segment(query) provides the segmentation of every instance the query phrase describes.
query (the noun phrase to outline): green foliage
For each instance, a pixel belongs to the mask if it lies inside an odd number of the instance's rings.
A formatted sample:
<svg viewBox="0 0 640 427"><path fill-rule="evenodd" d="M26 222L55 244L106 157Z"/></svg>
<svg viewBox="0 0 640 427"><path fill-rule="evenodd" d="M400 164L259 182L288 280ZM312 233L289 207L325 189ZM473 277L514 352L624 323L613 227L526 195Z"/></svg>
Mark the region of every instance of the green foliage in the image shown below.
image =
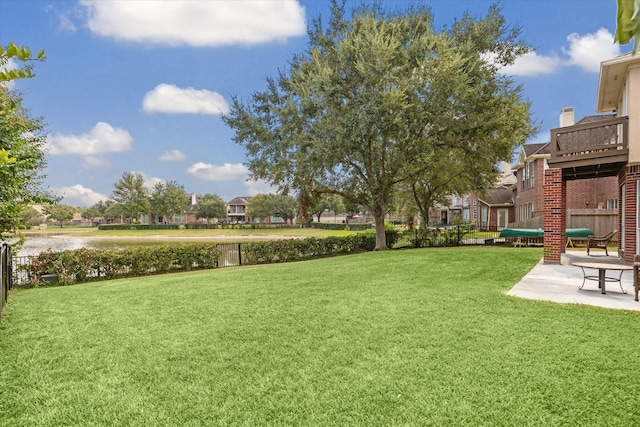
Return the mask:
<svg viewBox="0 0 640 427"><path fill-rule="evenodd" d="M4 68L8 63L9 59L14 59L25 63L33 61L42 61L46 60L44 50L39 51L36 57L33 57L31 50L24 46L21 47L13 42L4 47L0 45L0 82L3 82L27 78L31 78L35 76L32 71L32 65L28 65L22 68L14 69L8 69Z"/></svg>
<svg viewBox="0 0 640 427"><path fill-rule="evenodd" d="M46 204L55 202L55 198L40 188L44 178L42 172L46 165L46 161L43 149L46 141L46 131L41 119L31 117L28 111L22 104L22 97L16 92L10 90L4 85L0 84L0 150L4 150L10 161L0 165L0 239L4 239L13 234L24 227L22 213L27 206L34 204Z"/></svg>
<svg viewBox="0 0 640 427"><path fill-rule="evenodd" d="M259 264L288 262L361 252L373 250L375 246L375 235L365 233L346 237L309 238L303 239L291 239L262 242L252 242L243 244L242 248L243 256L243 264Z"/></svg>
<svg viewBox="0 0 640 427"><path fill-rule="evenodd" d="M343 230L347 229L351 231L361 231L368 230L372 228L372 224L355 224L333 223L312 223L310 227L314 228L330 230Z"/></svg>
<svg viewBox="0 0 640 427"><path fill-rule="evenodd" d="M69 205L63 204L54 204L45 206L44 210L51 220L52 219L60 223L60 227L62 227L64 222L68 222L72 220L78 208Z"/></svg>
<svg viewBox="0 0 640 427"><path fill-rule="evenodd" d="M640 42L640 0L617 0L617 24L613 42L624 44L630 43L633 38L634 40L633 54L637 53Z"/></svg>
<svg viewBox="0 0 640 427"><path fill-rule="evenodd" d="M379 4L359 7L348 20L344 8L335 2L328 25L316 19L311 26L309 44L305 52L293 58L290 69L267 81L267 90L255 94L247 105L233 98L231 112L222 118L236 133L234 141L244 146L253 177L263 179L283 189L294 189L305 194L338 194L352 204L364 207L374 217L378 249L385 249L384 218L398 184L430 179L429 171L451 164L456 165L452 173L465 175L458 185L468 186L482 179L492 179L495 161L510 159L512 150L532 134L528 103L523 100L521 88L497 71L529 50L519 38L519 28L508 28L498 8L492 7L484 18L476 19L468 14L448 28L437 33L428 7L411 7L407 12L384 12ZM451 175L444 182L458 183Z"/></svg>
<svg viewBox="0 0 640 427"><path fill-rule="evenodd" d="M130 172L124 172L119 180L114 185L114 190L112 194L112 198L115 204L119 206L119 213L133 222L142 214L150 212L149 192L144 184L144 178L142 174Z"/></svg>
<svg viewBox="0 0 640 427"><path fill-rule="evenodd" d="M226 202L218 195L207 193L197 199L196 210L196 218L206 218L207 220L214 219L222 219L226 217Z"/></svg>
<svg viewBox="0 0 640 427"><path fill-rule="evenodd" d="M39 211L34 208L30 206L25 206L22 211L20 215L20 220L24 225L26 229L28 226L32 226L40 224L42 222L43 216Z"/></svg>
<svg viewBox="0 0 640 427"><path fill-rule="evenodd" d="M296 199L291 196L283 194L259 194L248 199L246 210L247 216L251 218L258 218L263 220L271 216L281 217L287 223L292 223L295 218L298 205Z"/></svg>
<svg viewBox="0 0 640 427"><path fill-rule="evenodd" d="M108 205L102 201L98 202L89 208L84 210L81 216L86 219L93 219L103 217L105 217Z"/></svg>
<svg viewBox="0 0 640 427"><path fill-rule="evenodd" d="M250 218L257 218L262 220L268 217L272 214L272 208L270 203L270 199L269 195L265 194L258 194L248 199L246 207L246 215Z"/></svg>
<svg viewBox="0 0 640 427"><path fill-rule="evenodd" d="M159 182L155 184L150 195L150 206L151 212L157 215L164 216L166 223L176 215L182 215L186 213L189 202L189 196L185 191L183 186L174 181L166 182Z"/></svg>
<svg viewBox="0 0 640 427"><path fill-rule="evenodd" d="M336 214L344 212L345 209L343 201L341 197L337 195L333 194L321 194L316 196L313 202L309 208L309 212L317 217L317 222L321 222L320 221L322 214L326 211L330 211Z"/></svg>
<svg viewBox="0 0 640 427"><path fill-rule="evenodd" d="M121 250L112 249L104 250L81 248L81 249L58 252L46 251L30 259L29 264L21 266L21 270L26 271L32 284L39 285L42 274L57 274L61 285L121 277L129 277L198 269L216 268L220 252L215 243L188 243L186 244L169 244L152 247L132 247Z"/></svg>

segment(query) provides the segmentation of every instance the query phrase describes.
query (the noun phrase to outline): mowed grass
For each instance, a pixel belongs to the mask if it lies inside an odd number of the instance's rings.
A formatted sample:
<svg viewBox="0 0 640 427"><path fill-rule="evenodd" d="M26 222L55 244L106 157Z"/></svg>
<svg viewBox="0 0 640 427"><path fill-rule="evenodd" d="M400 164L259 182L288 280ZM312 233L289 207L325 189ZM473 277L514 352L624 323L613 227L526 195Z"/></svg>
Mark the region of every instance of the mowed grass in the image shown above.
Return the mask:
<svg viewBox="0 0 640 427"><path fill-rule="evenodd" d="M640 346L640 317L638 313L524 300L504 295L540 259L543 251L529 248L477 247L376 252L287 264L239 267L61 287L23 290L14 293L0 323L0 426L69 425L197 425L412 426L639 425L640 371L636 363Z"/></svg>

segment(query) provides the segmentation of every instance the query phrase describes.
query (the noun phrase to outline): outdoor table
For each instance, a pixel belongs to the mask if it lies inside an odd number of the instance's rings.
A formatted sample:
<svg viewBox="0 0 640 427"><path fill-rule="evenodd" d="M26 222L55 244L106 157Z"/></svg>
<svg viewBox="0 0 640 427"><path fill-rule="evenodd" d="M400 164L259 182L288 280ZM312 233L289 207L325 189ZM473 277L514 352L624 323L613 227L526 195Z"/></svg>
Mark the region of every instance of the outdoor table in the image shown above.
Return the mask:
<svg viewBox="0 0 640 427"><path fill-rule="evenodd" d="M606 294L606 282L618 282L623 293L627 294L627 291L622 288L621 282L621 278L624 271L632 271L634 266L622 264L603 263L583 262L575 262L571 264L580 267L583 273L583 282L579 289L583 289L586 280L591 280L598 281L602 294ZM606 270L618 271L621 273L616 277L606 276ZM585 270L585 268L592 269L597 269L599 272L597 276L593 275L588 275Z"/></svg>

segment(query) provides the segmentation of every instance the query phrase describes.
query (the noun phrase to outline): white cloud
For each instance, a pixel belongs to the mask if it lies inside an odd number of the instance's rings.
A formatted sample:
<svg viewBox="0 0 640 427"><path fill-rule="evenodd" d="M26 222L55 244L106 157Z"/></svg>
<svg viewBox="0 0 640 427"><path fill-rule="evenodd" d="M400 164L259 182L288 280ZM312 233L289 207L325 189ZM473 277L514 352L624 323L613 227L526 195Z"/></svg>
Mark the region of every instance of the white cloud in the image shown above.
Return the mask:
<svg viewBox="0 0 640 427"><path fill-rule="evenodd" d="M164 153L157 157L160 161L164 161L181 162L185 160L186 160L186 155L179 150L178 149L174 149Z"/></svg>
<svg viewBox="0 0 640 427"><path fill-rule="evenodd" d="M98 122L89 132L78 135L70 134L61 134L51 135L47 137L47 145L48 153L54 155L76 154L83 155L93 155L103 153L128 151L131 147L131 143L132 139L129 133L125 129L114 128L106 122Z"/></svg>
<svg viewBox="0 0 640 427"><path fill-rule="evenodd" d="M149 176L146 174L142 172L134 172L132 173L136 174L140 173L143 177L144 182L143 185L149 190L153 190L155 184L159 183L163 183L166 181L161 178Z"/></svg>
<svg viewBox="0 0 640 427"><path fill-rule="evenodd" d="M172 85L163 83L158 85L152 90L146 93L143 100L143 110L148 113L172 113L177 114L181 113L202 114L221 114L229 112L229 106L221 95L215 92L204 90L198 90L190 87L185 89Z"/></svg>
<svg viewBox="0 0 640 427"><path fill-rule="evenodd" d="M507 74L516 76L527 76L545 74L551 74L555 72L561 64L561 60L556 56L547 56L539 55L535 52L530 52L516 58L513 64L503 68L502 71Z"/></svg>
<svg viewBox="0 0 640 427"><path fill-rule="evenodd" d="M500 67L500 72L506 74L514 76L528 76L554 73L561 64L562 66L562 61L556 56L544 56L532 51L516 58L513 64L504 67ZM496 65L496 54L492 52L482 54L482 58L490 64Z"/></svg>
<svg viewBox="0 0 640 427"><path fill-rule="evenodd" d="M268 183L264 181L260 180L254 181L248 180L244 183L247 188L246 194L249 196L254 196L260 194L274 194L277 192L277 188L272 186Z"/></svg>
<svg viewBox="0 0 640 427"><path fill-rule="evenodd" d="M62 196L67 204L86 206L91 206L101 201L105 201L109 199L108 196L95 191L80 184L77 184L72 186L53 189L54 193Z"/></svg>
<svg viewBox="0 0 640 427"><path fill-rule="evenodd" d="M175 46L187 45L203 47L242 44L246 45L276 41L283 41L292 36L302 36L306 34L305 9L295 0L272 0L250 1L228 0L205 1L120 1L81 0L80 4L84 7L87 15L87 26L93 32L99 35L116 39L141 43L160 44Z"/></svg>
<svg viewBox="0 0 640 427"><path fill-rule="evenodd" d="M248 169L243 164L239 163L234 164L226 163L221 166L217 166L201 162L199 162L190 166L187 170L188 173L202 180L209 181L230 181L245 177L248 173Z"/></svg>
<svg viewBox="0 0 640 427"><path fill-rule="evenodd" d="M72 18L66 14L62 13L58 13L59 23L59 30L65 33L74 33L78 30L76 26L72 20Z"/></svg>
<svg viewBox="0 0 640 427"><path fill-rule="evenodd" d="M85 156L83 163L83 168L87 169L106 168L110 167L110 162L106 159L94 156Z"/></svg>
<svg viewBox="0 0 640 427"><path fill-rule="evenodd" d="M614 43L614 37L606 28L600 28L597 32L584 35L573 33L568 36L569 48L565 49L563 47L563 52L569 57L568 64L577 66L588 72L599 72L601 61L613 58L621 54L619 45Z"/></svg>

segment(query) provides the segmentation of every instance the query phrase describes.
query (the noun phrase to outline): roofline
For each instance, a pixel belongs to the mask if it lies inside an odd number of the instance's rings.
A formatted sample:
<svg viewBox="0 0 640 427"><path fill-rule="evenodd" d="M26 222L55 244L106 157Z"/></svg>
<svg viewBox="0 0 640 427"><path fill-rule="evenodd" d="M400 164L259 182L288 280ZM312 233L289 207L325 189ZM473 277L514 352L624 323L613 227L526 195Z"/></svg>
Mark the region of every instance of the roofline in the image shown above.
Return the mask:
<svg viewBox="0 0 640 427"><path fill-rule="evenodd" d="M612 106L610 105L605 105L604 95L605 87L607 83L607 78L610 70L615 66L624 65L624 74L626 75L628 69L632 64L636 62L640 65L640 55L633 55L631 52L617 57L600 62L600 70L598 82L596 106L596 112L600 113L611 112L617 109L617 104Z"/></svg>
<svg viewBox="0 0 640 427"><path fill-rule="evenodd" d="M492 204L480 198L478 198L478 202L479 201L490 207L508 207L515 206L515 202L513 203L506 203Z"/></svg>

